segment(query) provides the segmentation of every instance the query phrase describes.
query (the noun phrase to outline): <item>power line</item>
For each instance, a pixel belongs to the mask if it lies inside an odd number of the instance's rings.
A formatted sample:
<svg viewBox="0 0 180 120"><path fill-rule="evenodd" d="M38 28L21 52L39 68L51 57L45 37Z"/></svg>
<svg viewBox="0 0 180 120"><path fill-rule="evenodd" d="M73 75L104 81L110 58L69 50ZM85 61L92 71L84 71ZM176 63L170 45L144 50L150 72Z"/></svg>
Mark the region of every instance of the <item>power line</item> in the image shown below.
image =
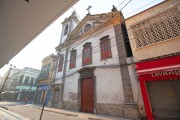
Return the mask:
<svg viewBox="0 0 180 120"><path fill-rule="evenodd" d="M139 10L142 8L143 8L155 2L156 1L158 0L155 0L151 2L135 10L123 16L126 16L130 14Z"/></svg>
<svg viewBox="0 0 180 120"><path fill-rule="evenodd" d="M119 4L116 8L117 8L125 2L126 0L123 1L123 2Z"/></svg>
<svg viewBox="0 0 180 120"><path fill-rule="evenodd" d="M130 0L124 7L120 9L120 11L126 7L132 0Z"/></svg>
<svg viewBox="0 0 180 120"><path fill-rule="evenodd" d="M112 17L112 18L109 18L107 21L107 22L105 22L101 25L91 34L89 34L91 35L86 39L83 41L83 42L88 39L89 39L89 37L92 37L90 36L92 35L98 30L106 23L109 22L109 20L113 18L116 16L117 15L113 16ZM131 0L121 9L121 10L128 5L131 1ZM124 2L126 1L126 0L122 2L119 6ZM80 45L81 44L77 45L76 47ZM110 22L111 22L112 21L110 21Z"/></svg>
<svg viewBox="0 0 180 120"><path fill-rule="evenodd" d="M125 39L129 37L127 36L123 38L125 41L123 42L129 42L129 40L125 40ZM163 10L163 9L167 7L165 6L164 8L158 11L157 14ZM92 47L92 49L98 47L100 45L95 45L97 46ZM116 37L114 35L111 39L110 37L110 40ZM137 39L135 38L131 38L130 40ZM83 53L77 55L77 56L81 56L82 54ZM68 61L62 62L64 63L69 61L71 60L66 60ZM131 28L127 30L133 29ZM148 16L147 18L149 18ZM120 34L122 34L121 32ZM151 16L150 15L150 17L151 17ZM145 21L144 20L144 22L145 22ZM116 44L117 46L117 43ZM112 46L111 45L111 47L112 47ZM100 51L99 50L99 52L100 52ZM92 54L93 54L93 53L92 52ZM78 58L79 57L77 57L77 58ZM81 58L82 57L80 57L80 58Z"/></svg>
<svg viewBox="0 0 180 120"><path fill-rule="evenodd" d="M100 27L104 25L106 22L103 23L103 24L99 26L99 29L98 27L91 35L90 33L89 37L81 42L80 43L80 44L76 44L78 45L75 47L79 47L78 46L85 41L90 38L92 34L93 34L98 30L99 30ZM126 1L126 0L123 1L123 2L118 5L118 7ZM107 21L108 21L116 16L117 15L113 16L113 17L108 19ZM101 19L94 22L97 22L104 19L104 18ZM128 2L129 3L131 0ZM125 7L127 4L124 6ZM111 22L111 21L110 20L110 22ZM84 24L83 23L83 25L84 25Z"/></svg>
<svg viewBox="0 0 180 120"><path fill-rule="evenodd" d="M89 37L86 38L85 40L79 42L79 43L74 44L73 46L70 47L73 48L73 49L79 46L82 43L90 38L92 34L95 33L99 28L102 27L105 23L109 22L108 20L112 19L112 18L115 17L114 15L113 17L107 20L108 21L101 25L92 33ZM165 9L164 8L166 8L167 6L164 7L156 13L156 15L159 14L159 12L160 12ZM151 18L152 16L155 16L155 15L152 15L144 19L148 19L148 18ZM132 29L132 28L127 29L127 32ZM127 42L133 39L131 39L124 42ZM66 49L62 50L61 52L65 51ZM146 21L143 21L143 22L146 22ZM100 33L104 32L104 31L101 32ZM129 36L126 36L126 38ZM98 19L97 21L99 21ZM122 35L122 33L121 34ZM149 3L148 4L149 4ZM178 5L178 4L177 4ZM110 22L111 22L111 21ZM94 36L93 37L94 37ZM76 45L76 46L75 45ZM75 47L74 46L75 46Z"/></svg>
<svg viewBox="0 0 180 120"><path fill-rule="evenodd" d="M90 34L88 38L84 40L79 43L78 42L76 47L75 45L77 44L74 44L75 47L73 48L77 47L82 43L91 37L92 34L93 34L98 30L99 30L100 27L104 25L106 23L108 23L106 22L113 18L117 15L113 16L111 16L113 17L108 19L108 20L101 25L99 27L99 29L98 27L91 35ZM101 20L105 20L104 19L105 18L100 19L94 22L97 22ZM118 7L123 3L126 1L126 0L122 2ZM124 8L126 6L125 4ZM81 21L80 23L82 23ZM130 1L131 1L132 0L130 0ZM110 20L110 22L111 22L111 21ZM84 25L84 24L83 23L83 25ZM65 50L64 49L64 51L65 51ZM61 50L61 52L62 52L62 51Z"/></svg>
<svg viewBox="0 0 180 120"><path fill-rule="evenodd" d="M77 59L82 58L81 55L84 53L81 53L75 56L80 56L75 58ZM116 46L121 43L116 43L112 45L108 48L110 48ZM94 53L97 53L101 51L100 48L98 51L92 52L92 56ZM63 62L63 64L69 62L70 60L71 59L68 60ZM99 46L99 45L95 46L91 48L92 49ZM111 38L110 39L110 40L114 38L115 38L115 36ZM134 39L136 38L131 38ZM128 42L127 40L126 42ZM127 37L128 37L128 36L127 35Z"/></svg>
<svg viewBox="0 0 180 120"><path fill-rule="evenodd" d="M114 16L106 21L106 22L102 24L90 35L88 36L90 37L88 37L80 42L76 43L72 46L71 46L73 49L77 47L82 43L92 37L91 36L93 34L98 30L99 30L99 28L103 26L105 23L110 22L112 21L108 21L111 19L115 17L117 15ZM96 21L94 22L97 22L104 19L104 18L100 19L99 19ZM66 49L62 50L60 51L62 52L66 50ZM148 5L149 3L143 6L143 7ZM127 29L128 32L131 28L128 28L130 29ZM131 0L128 2L129 3ZM101 33L104 31L100 32ZM124 2L124 1L123 0L123 2ZM127 4L126 3L126 5L127 5Z"/></svg>

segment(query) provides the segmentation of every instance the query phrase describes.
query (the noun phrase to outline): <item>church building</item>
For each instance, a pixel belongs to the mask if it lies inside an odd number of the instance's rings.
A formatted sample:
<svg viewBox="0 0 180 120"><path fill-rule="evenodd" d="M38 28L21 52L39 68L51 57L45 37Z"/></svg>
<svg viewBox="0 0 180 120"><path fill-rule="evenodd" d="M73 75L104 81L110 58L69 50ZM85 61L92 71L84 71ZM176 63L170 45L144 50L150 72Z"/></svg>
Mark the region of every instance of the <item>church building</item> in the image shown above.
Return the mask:
<svg viewBox="0 0 180 120"><path fill-rule="evenodd" d="M135 73L135 67L133 63L132 54L130 46L128 39L124 18L121 12L119 11L113 6L112 12L100 14L91 15L90 12L80 21L78 19L75 10L71 16L65 19L62 23L62 30L60 42L56 48L58 55L57 67L55 76L55 80L51 89L51 96L49 104L50 107L55 107L59 108L90 113L106 115L115 116L134 119L139 119L138 105L136 100L138 92L133 90L137 85L137 79Z"/></svg>

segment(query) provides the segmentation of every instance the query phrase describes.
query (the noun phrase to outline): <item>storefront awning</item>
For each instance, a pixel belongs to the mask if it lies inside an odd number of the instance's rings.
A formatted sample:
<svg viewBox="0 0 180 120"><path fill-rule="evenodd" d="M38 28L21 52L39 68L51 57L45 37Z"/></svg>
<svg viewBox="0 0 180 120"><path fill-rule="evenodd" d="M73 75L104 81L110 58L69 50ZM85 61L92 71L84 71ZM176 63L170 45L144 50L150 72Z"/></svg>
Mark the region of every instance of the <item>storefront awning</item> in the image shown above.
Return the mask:
<svg viewBox="0 0 180 120"><path fill-rule="evenodd" d="M149 61L145 62L140 62L136 64L136 69L139 80L147 80L145 81L152 80L159 80L172 79L176 79L180 78L180 55L176 55L178 56L173 56L169 57L156 60Z"/></svg>

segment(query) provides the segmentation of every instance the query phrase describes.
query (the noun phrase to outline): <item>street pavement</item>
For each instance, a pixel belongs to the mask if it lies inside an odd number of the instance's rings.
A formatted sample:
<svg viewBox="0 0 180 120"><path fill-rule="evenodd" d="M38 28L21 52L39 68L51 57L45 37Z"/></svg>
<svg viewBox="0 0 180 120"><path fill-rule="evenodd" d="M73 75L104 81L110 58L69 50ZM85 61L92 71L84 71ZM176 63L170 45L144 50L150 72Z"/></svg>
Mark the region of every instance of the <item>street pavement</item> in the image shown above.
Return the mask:
<svg viewBox="0 0 180 120"><path fill-rule="evenodd" d="M128 120L128 119L116 117L113 117L101 115L91 114L79 112L70 111L66 110L57 109L45 107L44 110L42 118L42 120ZM20 103L14 102L0 102L1 109L0 110L0 119L3 114L3 110L5 110L4 108L7 108L9 112L13 112L9 115L13 116L12 115L16 114L16 117L16 118L19 117L17 120L39 120L39 119L41 112L42 107L37 105L30 104L26 104L26 105ZM7 118L9 119L1 119L4 120L15 120L17 119L12 118ZM19 113L19 116L17 116L18 115ZM1 108L2 106L3 108Z"/></svg>
<svg viewBox="0 0 180 120"><path fill-rule="evenodd" d="M10 111L5 109L6 108L1 108L0 106L0 120L31 120L27 118L25 118L25 117Z"/></svg>

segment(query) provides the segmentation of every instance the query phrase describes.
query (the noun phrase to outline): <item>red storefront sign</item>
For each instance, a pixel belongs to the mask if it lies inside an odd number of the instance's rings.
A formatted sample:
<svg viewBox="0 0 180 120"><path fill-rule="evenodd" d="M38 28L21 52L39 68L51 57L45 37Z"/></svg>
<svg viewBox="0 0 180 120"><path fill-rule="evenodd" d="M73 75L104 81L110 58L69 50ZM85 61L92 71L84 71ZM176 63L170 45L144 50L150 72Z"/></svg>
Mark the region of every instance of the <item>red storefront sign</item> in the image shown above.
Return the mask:
<svg viewBox="0 0 180 120"><path fill-rule="evenodd" d="M143 99L146 112L146 115L148 120L152 120L154 119L148 95L145 82L147 81L151 81L164 80L179 79L180 77L180 55L176 55L178 56L167 57L169 58L163 58L161 59L144 62L137 63L136 65L136 69L139 81L140 81L140 85Z"/></svg>

